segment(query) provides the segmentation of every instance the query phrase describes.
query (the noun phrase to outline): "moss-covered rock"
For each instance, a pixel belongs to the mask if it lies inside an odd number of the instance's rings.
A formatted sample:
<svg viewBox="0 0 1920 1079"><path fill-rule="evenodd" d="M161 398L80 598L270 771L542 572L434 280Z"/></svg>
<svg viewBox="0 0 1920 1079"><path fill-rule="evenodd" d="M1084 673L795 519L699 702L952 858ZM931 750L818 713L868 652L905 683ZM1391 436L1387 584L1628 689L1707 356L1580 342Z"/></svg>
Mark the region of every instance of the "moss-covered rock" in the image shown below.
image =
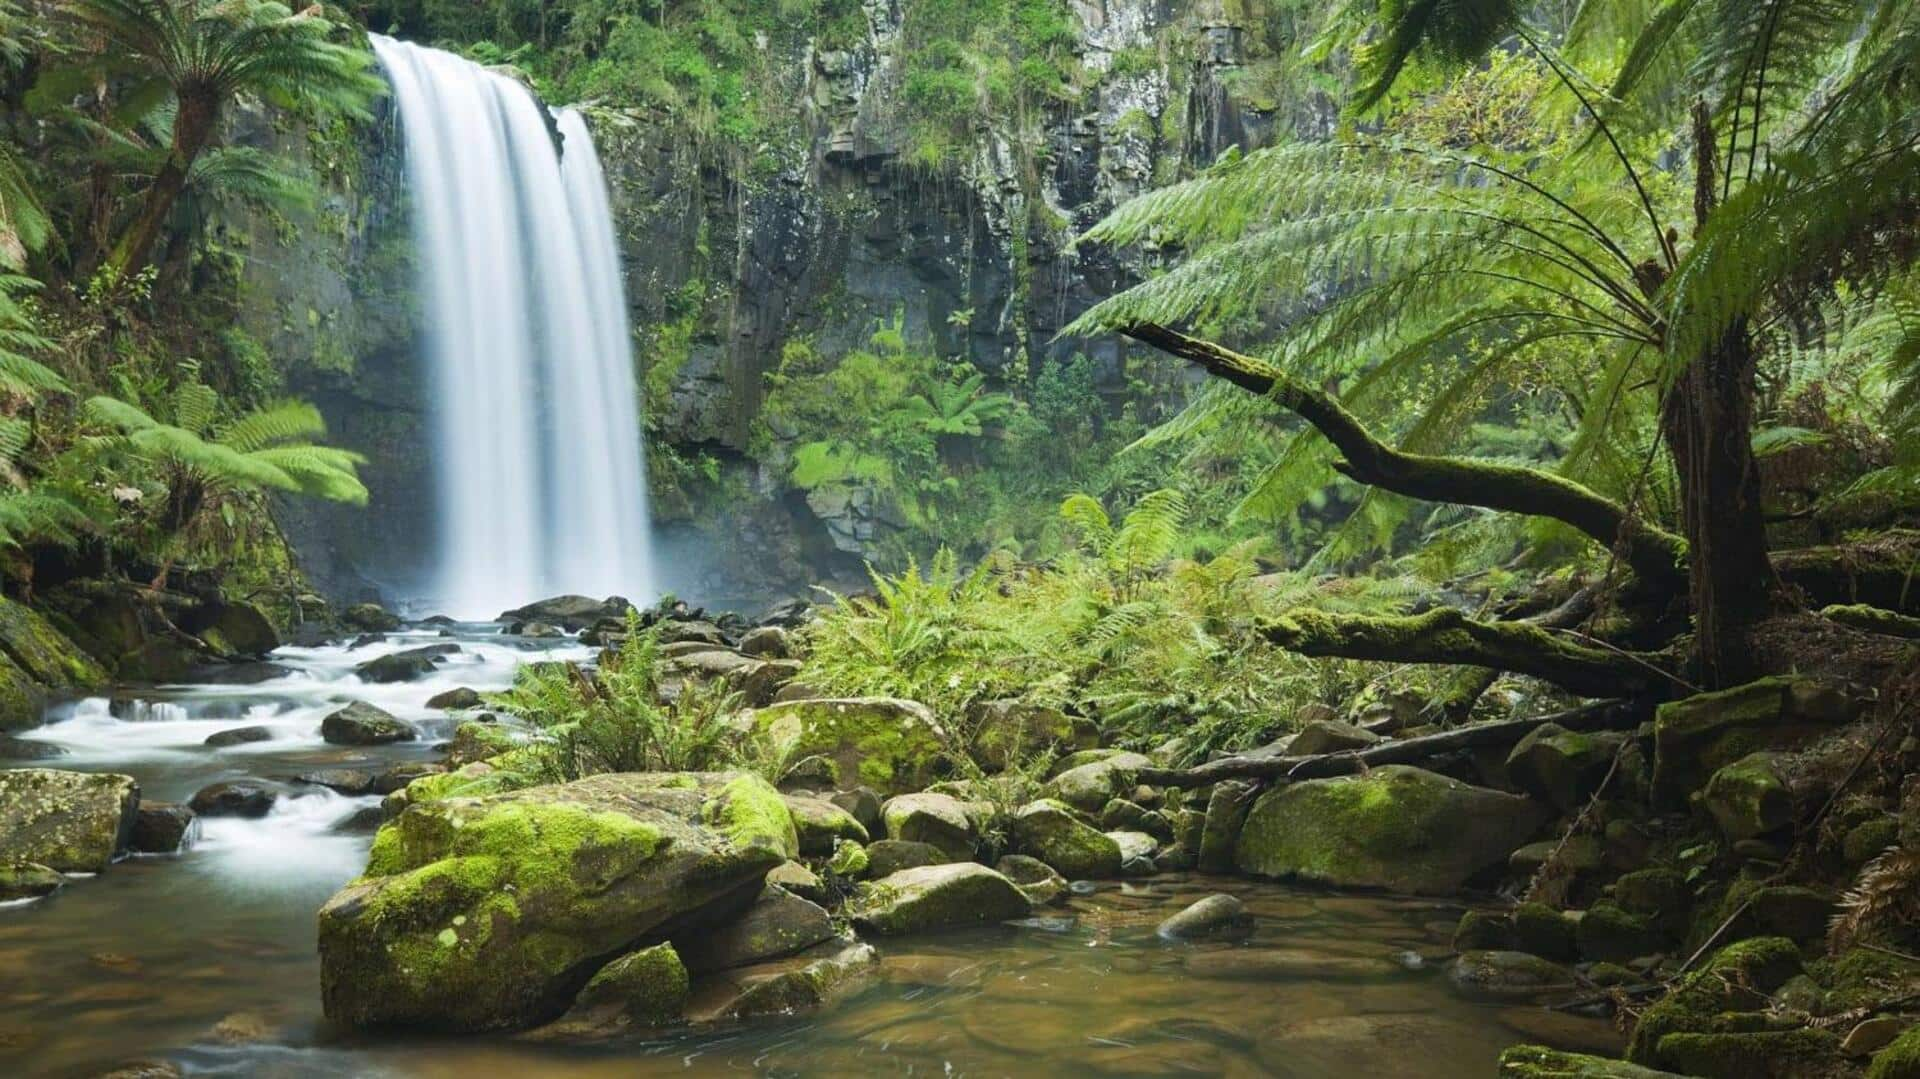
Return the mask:
<svg viewBox="0 0 1920 1079"><path fill-rule="evenodd" d="M864 931L890 936L980 926L1028 916L1032 903L1016 885L1000 874L984 866L969 862L907 869L868 884L850 907L852 921Z"/></svg>
<svg viewBox="0 0 1920 1079"><path fill-rule="evenodd" d="M1017 700L994 700L977 705L972 714L974 734L971 752L975 760L988 771L1000 771L1022 760L1040 753L1064 752L1097 747L1099 731L1089 721L1069 716L1053 707Z"/></svg>
<svg viewBox="0 0 1920 1079"><path fill-rule="evenodd" d="M940 849L924 842L884 839L868 844L865 849L869 864L868 875L874 878L886 877L907 869L946 864L952 860Z"/></svg>
<svg viewBox="0 0 1920 1079"><path fill-rule="evenodd" d="M1467 910L1461 917L1452 936L1451 945L1456 952L1510 950L1518 945L1510 915L1491 911Z"/></svg>
<svg viewBox="0 0 1920 1079"><path fill-rule="evenodd" d="M1793 799L1779 769L1779 754L1758 751L1717 770L1699 794L1700 805L1707 811L1729 843L1770 834L1791 824L1793 819Z"/></svg>
<svg viewBox="0 0 1920 1079"><path fill-rule="evenodd" d="M1620 909L1644 919L1663 932L1676 935L1684 931L1687 924L1692 902L1691 892L1681 874L1673 870L1656 867L1632 872L1621 876L1612 886L1613 899Z"/></svg>
<svg viewBox="0 0 1920 1079"><path fill-rule="evenodd" d="M1151 760L1140 753L1116 753L1099 760L1077 766L1059 773L1049 781L1048 788L1050 795L1084 812L1098 813L1111 799L1133 791L1137 783L1138 770L1152 765Z"/></svg>
<svg viewBox="0 0 1920 1079"><path fill-rule="evenodd" d="M869 856L864 845L858 842L843 839L837 841L827 861L827 869L835 875L848 880L858 879L867 874L870 866Z"/></svg>
<svg viewBox="0 0 1920 1079"><path fill-rule="evenodd" d="M1624 739L1623 735L1574 732L1551 722L1532 730L1515 745L1505 761L1507 775L1515 786L1565 812L1581 807L1604 780Z"/></svg>
<svg viewBox="0 0 1920 1079"><path fill-rule="evenodd" d="M1068 878L1109 878L1119 875L1123 862L1123 851L1113 838L1082 822L1065 803L1051 799L1043 799L1024 806L1015 814L1011 829L1012 845L1017 852L1037 859Z"/></svg>
<svg viewBox="0 0 1920 1079"><path fill-rule="evenodd" d="M948 861L964 861L973 858L979 839L978 815L971 805L947 794L923 792L904 795L891 799L883 805L882 814L888 837L899 841L925 843L941 851Z"/></svg>
<svg viewBox="0 0 1920 1079"><path fill-rule="evenodd" d="M689 1008L690 1016L697 1023L739 1021L816 1011L857 990L877 969L879 956L871 945L857 943L825 943L797 956L767 964L729 971L702 981Z"/></svg>
<svg viewBox="0 0 1920 1079"><path fill-rule="evenodd" d="M1675 1073L1656 1070L1620 1060L1562 1051L1538 1045L1521 1045L1505 1049L1499 1059L1498 1074L1503 1079L1680 1079Z"/></svg>
<svg viewBox="0 0 1920 1079"><path fill-rule="evenodd" d="M755 964L797 953L836 935L826 910L775 885L767 885L746 913L722 926L701 929L675 937L673 943L687 969L695 974Z"/></svg>
<svg viewBox="0 0 1920 1079"><path fill-rule="evenodd" d="M1677 1033L1715 1032L1724 1029L1723 1014L1733 1012L1752 1012L1767 1006L1770 994L1802 970L1800 954L1792 941L1778 936L1741 941L1724 948L1641 1015L1628 1044L1627 1060L1654 1067L1675 1067L1660 1048L1667 1037Z"/></svg>
<svg viewBox="0 0 1920 1079"><path fill-rule="evenodd" d="M341 623L349 628L365 632L385 632L398 629L402 624L401 619L376 603L366 602L350 606L342 612L340 617Z"/></svg>
<svg viewBox="0 0 1920 1079"><path fill-rule="evenodd" d="M1661 705L1655 714L1655 793L1674 804L1699 786L1714 772L1756 751L1790 748L1830 730L1858 715L1859 702L1835 688L1804 677L1771 677L1723 691L1702 694Z"/></svg>
<svg viewBox="0 0 1920 1079"><path fill-rule="evenodd" d="M1406 766L1385 766L1362 775L1295 783L1261 795L1246 818L1236 848L1236 862L1243 871L1262 876L1295 878L1339 886L1376 887L1404 893L1437 894L1455 891L1480 872L1501 864L1547 820L1547 810L1530 799L1476 787L1424 770Z"/></svg>
<svg viewBox="0 0 1920 1079"><path fill-rule="evenodd" d="M1068 893L1068 881L1050 866L1028 855L1010 854L1002 857L995 863L994 869L1015 883L1035 906L1057 902Z"/></svg>
<svg viewBox="0 0 1920 1079"><path fill-rule="evenodd" d="M1515 909L1512 916L1513 931L1518 950L1558 962L1572 962L1578 954L1577 921L1543 903L1531 902L1522 904Z"/></svg>
<svg viewBox="0 0 1920 1079"><path fill-rule="evenodd" d="M1831 1031L1811 1027L1786 1030L1703 1032L1678 1032L1661 1037L1657 1052L1666 1065L1686 1074L1711 1079L1796 1079L1803 1076L1829 1074L1839 1063L1839 1037Z"/></svg>
<svg viewBox="0 0 1920 1079"><path fill-rule="evenodd" d="M782 795L795 824L801 854L811 856L831 855L842 840L864 845L870 838L868 830L848 811L822 798L808 796Z"/></svg>
<svg viewBox="0 0 1920 1079"><path fill-rule="evenodd" d="M476 799L451 798L414 805L379 831L365 873L329 900L319 917L323 1001L329 1018L352 1026L402 1026L454 1030L522 1027L554 1017L603 962L670 923L684 928L758 890L766 873L796 852L792 823L777 793L759 777L738 773L610 774Z"/></svg>
<svg viewBox="0 0 1920 1079"><path fill-rule="evenodd" d="M789 760L816 754L833 762L837 787L850 788L864 784L888 795L923 789L937 778L943 761L941 730L931 710L918 702L888 698L800 699L774 704L750 714L749 723L754 736L768 744L776 753Z"/></svg>
<svg viewBox="0 0 1920 1079"><path fill-rule="evenodd" d="M1519 951L1469 951L1458 956L1448 970L1448 985L1458 995L1470 1000L1490 1001L1509 1000L1536 1000L1564 994L1575 986L1575 978L1570 970L1539 956Z"/></svg>
<svg viewBox="0 0 1920 1079"><path fill-rule="evenodd" d="M564 1016L523 1036L530 1040L566 1042L597 1041L679 1023L689 995L690 977L672 944L662 943L621 956L599 970L586 984Z"/></svg>
<svg viewBox="0 0 1920 1079"><path fill-rule="evenodd" d="M1920 1024L1912 1025L1897 1039L1874 1055L1867 1071L1867 1079L1920 1079Z"/></svg>
<svg viewBox="0 0 1920 1079"><path fill-rule="evenodd" d="M33 609L0 596L0 731L26 728L40 723L50 692L68 692L98 687L107 681L106 673L98 662Z"/></svg>
<svg viewBox="0 0 1920 1079"><path fill-rule="evenodd" d="M139 787L131 776L103 773L95 774L46 769L0 770L0 863L35 863L60 872L101 872L130 844L139 800Z"/></svg>
<svg viewBox="0 0 1920 1079"><path fill-rule="evenodd" d="M1842 844L1842 855L1850 866L1860 866L1899 842L1899 821L1894 817L1882 816L1863 821L1847 831Z"/></svg>
<svg viewBox="0 0 1920 1079"><path fill-rule="evenodd" d="M1622 962L1658 952L1668 945L1672 938L1657 927L1651 919L1627 911L1613 901L1604 900L1594 904L1579 920L1576 931L1579 954L1588 960Z"/></svg>
<svg viewBox="0 0 1920 1079"><path fill-rule="evenodd" d="M65 883L65 875L46 866L30 862L0 863L0 903L42 898L60 889Z"/></svg>

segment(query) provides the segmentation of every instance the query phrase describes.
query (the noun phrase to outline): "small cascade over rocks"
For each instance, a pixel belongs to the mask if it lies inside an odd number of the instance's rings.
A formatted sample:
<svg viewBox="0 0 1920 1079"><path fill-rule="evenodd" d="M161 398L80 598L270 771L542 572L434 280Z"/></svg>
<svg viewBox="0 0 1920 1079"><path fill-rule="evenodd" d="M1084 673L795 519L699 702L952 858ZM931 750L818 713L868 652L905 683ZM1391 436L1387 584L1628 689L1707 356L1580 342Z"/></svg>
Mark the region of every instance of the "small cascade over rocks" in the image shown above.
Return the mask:
<svg viewBox="0 0 1920 1079"><path fill-rule="evenodd" d="M552 117L523 85L458 56L374 35L372 44L392 85L403 131L422 291L438 506L437 581L426 601L461 616L483 617L532 597L567 592L653 595L645 467L629 326L602 170L585 119L571 109Z"/></svg>

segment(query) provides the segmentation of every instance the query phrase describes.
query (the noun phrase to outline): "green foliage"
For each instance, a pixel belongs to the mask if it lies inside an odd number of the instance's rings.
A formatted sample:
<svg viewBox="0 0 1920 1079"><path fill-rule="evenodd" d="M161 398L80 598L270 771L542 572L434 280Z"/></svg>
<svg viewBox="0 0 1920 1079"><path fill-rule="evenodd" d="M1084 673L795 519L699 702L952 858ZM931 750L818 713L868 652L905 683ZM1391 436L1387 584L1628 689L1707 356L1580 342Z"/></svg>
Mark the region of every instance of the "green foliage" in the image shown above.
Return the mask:
<svg viewBox="0 0 1920 1079"><path fill-rule="evenodd" d="M681 686L670 703L662 703L658 628L642 629L630 610L625 635L617 650L591 675L570 663L536 663L521 667L510 690L491 696L492 704L536 726L536 736L524 765L546 780L567 781L607 772L716 770L742 763L726 720L741 708L741 696L720 683Z"/></svg>
<svg viewBox="0 0 1920 1079"><path fill-rule="evenodd" d="M898 576L874 574L874 597L837 598L833 610L809 626L803 682L832 694L901 696L929 703L965 746L975 705L1009 696L1086 713L1127 743L1150 749L1176 730L1184 736L1185 752L1196 758L1215 748L1245 748L1285 732L1295 706L1314 700L1344 707L1365 683L1360 664L1302 659L1272 649L1250 632L1255 619L1295 607L1378 613L1404 609L1423 589L1407 579L1318 581L1287 575L1260 577L1251 546L1244 544L1203 560L1172 557L1195 538L1180 527L1181 501L1174 492L1156 492L1142 499L1116 529L1096 500L1075 495L1060 508L1086 545L1037 567L995 557L964 574L951 552L942 551L923 572L912 563Z"/></svg>

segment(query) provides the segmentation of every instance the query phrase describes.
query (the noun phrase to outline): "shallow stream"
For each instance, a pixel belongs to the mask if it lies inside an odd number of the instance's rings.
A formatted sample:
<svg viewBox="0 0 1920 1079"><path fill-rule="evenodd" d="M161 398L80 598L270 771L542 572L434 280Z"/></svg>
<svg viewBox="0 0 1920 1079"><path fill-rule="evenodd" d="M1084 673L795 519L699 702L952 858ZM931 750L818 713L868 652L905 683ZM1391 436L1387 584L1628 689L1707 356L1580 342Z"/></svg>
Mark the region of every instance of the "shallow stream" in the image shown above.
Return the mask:
<svg viewBox="0 0 1920 1079"><path fill-rule="evenodd" d="M1212 1075L1490 1077L1499 1050L1522 1039L1602 1052L1618 1046L1608 1025L1531 1006L1467 1003L1449 992L1441 967L1459 908L1430 901L1334 895L1226 878L1163 876L1106 887L1017 926L884 943L880 977L824 1014L585 1051L523 1046L505 1037L448 1041L371 1039L328 1027L320 1013L314 912L363 866L369 836L336 830L347 817L380 801L293 782L266 818L210 818L183 854L134 857L39 902L0 908L0 1075L91 1075L133 1059L168 1059L190 1074L304 1076L620 1075L754 1073L785 1075ZM68 751L42 766L131 773L148 799L183 801L211 782L430 760L454 722L424 703L447 688L499 689L529 659L584 658L588 650L571 641L515 642L489 624L452 629L463 649L428 679L396 685L364 685L351 673L355 663L443 638L435 628L360 647L284 648L273 657L287 672L259 684L170 687L58 705L30 738ZM1256 935L1244 944L1174 945L1155 938L1157 921L1214 890L1238 893L1258 919ZM331 746L319 738L321 718L350 699L364 699L422 727L422 741L372 749ZM272 739L217 750L203 745L208 734L254 724L271 728Z"/></svg>

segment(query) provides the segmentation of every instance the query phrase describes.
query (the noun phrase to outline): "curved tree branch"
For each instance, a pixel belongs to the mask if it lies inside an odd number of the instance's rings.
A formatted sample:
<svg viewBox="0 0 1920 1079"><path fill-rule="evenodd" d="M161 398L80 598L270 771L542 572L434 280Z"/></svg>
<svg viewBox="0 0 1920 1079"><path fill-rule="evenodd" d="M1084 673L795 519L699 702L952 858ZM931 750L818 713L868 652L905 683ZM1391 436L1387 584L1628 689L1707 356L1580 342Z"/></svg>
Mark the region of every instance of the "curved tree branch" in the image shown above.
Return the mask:
<svg viewBox="0 0 1920 1079"><path fill-rule="evenodd" d="M1271 399L1308 422L1337 447L1345 457L1333 467L1355 481L1413 498L1547 517L1569 524L1607 548L1615 548L1645 583L1668 587L1685 586L1685 543L1677 536L1635 518L1621 504L1571 480L1540 469L1402 452L1381 441L1332 397L1286 377L1268 363L1154 323L1138 323L1119 328L1121 333L1192 363L1214 376Z"/></svg>

